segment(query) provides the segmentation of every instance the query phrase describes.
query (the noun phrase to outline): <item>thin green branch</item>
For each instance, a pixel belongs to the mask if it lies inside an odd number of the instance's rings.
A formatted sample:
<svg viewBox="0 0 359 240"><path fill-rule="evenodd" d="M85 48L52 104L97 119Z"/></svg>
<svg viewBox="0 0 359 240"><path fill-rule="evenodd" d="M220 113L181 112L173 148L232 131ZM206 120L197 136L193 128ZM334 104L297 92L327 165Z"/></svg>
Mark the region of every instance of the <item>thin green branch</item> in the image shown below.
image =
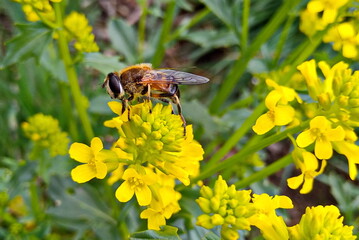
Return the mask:
<svg viewBox="0 0 359 240"><path fill-rule="evenodd" d="M229 73L224 80L219 91L212 101L210 108L210 112L214 113L218 112L220 107L224 104L225 100L229 97L239 79L245 71L248 63L258 51L263 43L267 41L274 33L280 26L282 22L286 19L288 12L297 4L299 0L294 0L290 1L284 1L283 5L279 9L276 13L271 19L269 23L267 24L256 38L255 40L239 58L234 64L231 69Z"/></svg>
<svg viewBox="0 0 359 240"><path fill-rule="evenodd" d="M249 23L250 4L250 0L244 0L243 3L242 23L241 40L241 47L243 53L247 47L248 43L248 39Z"/></svg>
<svg viewBox="0 0 359 240"><path fill-rule="evenodd" d="M176 30L175 30L173 34L172 33L168 39L168 41L171 41L176 39L182 35L183 33L184 32L199 22L210 13L210 10L206 8L200 11L196 14L186 23L181 26Z"/></svg>
<svg viewBox="0 0 359 240"><path fill-rule="evenodd" d="M205 167L207 168L217 164L238 142L250 129L253 125L253 124L260 115L264 111L265 107L264 103L263 103L258 106L257 107L253 112L244 122L228 139L225 143L211 158L208 162Z"/></svg>
<svg viewBox="0 0 359 240"><path fill-rule="evenodd" d="M227 159L214 165L210 165L210 166L205 168L200 174L200 175L193 179L193 183L211 176L216 173L226 168L229 168L234 165L246 161L248 156L274 143L282 140L288 137L288 134L291 135L303 130L309 125L309 121L307 121L298 126L286 129L286 130L262 139L261 141L258 141L254 144L251 142L243 147L240 151Z"/></svg>
<svg viewBox="0 0 359 240"><path fill-rule="evenodd" d="M83 127L86 136L89 142L94 136L93 130L90 121L90 120L85 107L83 95L82 95L78 81L77 73L73 64L69 49L67 40L65 34L63 30L63 21L61 7L60 3L54 3L54 6L57 25L61 28L57 31L58 35L58 41L60 53L65 66L66 73L69 81L70 88L75 104L76 109Z"/></svg>
<svg viewBox="0 0 359 240"><path fill-rule="evenodd" d="M161 31L158 42L156 47L156 51L152 59L152 65L155 67L159 67L162 61L165 54L165 46L167 43L169 38L168 37L170 34L171 28L174 20L176 9L176 1L171 0L168 4L166 12L164 16L164 21L162 25Z"/></svg>
<svg viewBox="0 0 359 240"><path fill-rule="evenodd" d="M278 171L292 163L292 158L291 154L289 154L285 156L276 161L269 165L259 171L252 174L248 177L242 180L235 183L235 185L237 189L249 187L248 186L253 183L264 179L274 173Z"/></svg>
<svg viewBox="0 0 359 240"><path fill-rule="evenodd" d="M145 38L146 23L147 15L148 11L146 10L148 9L147 4L148 1L144 0L139 0L142 13L139 21L138 34L138 46L139 62L143 62L144 59L143 52L144 54Z"/></svg>

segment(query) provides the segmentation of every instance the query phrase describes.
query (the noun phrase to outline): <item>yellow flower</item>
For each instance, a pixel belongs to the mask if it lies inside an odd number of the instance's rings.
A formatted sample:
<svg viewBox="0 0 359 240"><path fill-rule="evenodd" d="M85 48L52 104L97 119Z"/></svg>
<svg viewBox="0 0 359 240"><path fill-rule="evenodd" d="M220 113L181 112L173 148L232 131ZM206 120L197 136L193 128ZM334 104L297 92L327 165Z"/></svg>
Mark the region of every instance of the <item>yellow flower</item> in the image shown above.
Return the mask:
<svg viewBox="0 0 359 240"><path fill-rule="evenodd" d="M330 142L336 141L340 141L344 140L345 134L344 130L340 125L334 129L331 128L331 123L323 116L318 116L310 121L310 128L304 131L298 135L296 141L299 147L303 148L308 146L315 142L315 149L314 151L316 156L320 159L328 159L332 157L333 152L332 143Z"/></svg>
<svg viewBox="0 0 359 240"><path fill-rule="evenodd" d="M120 128L119 132L121 136L117 142L117 147L121 149L125 152L133 156L132 164L146 165L147 164L154 166L162 171L174 176L187 186L190 182L189 177L197 174L199 167L199 161L203 159L203 150L200 144L194 140L191 126L187 126L187 135L184 137L182 122L179 116L172 113L172 105L164 106L158 103L150 112L151 103L142 103L130 108L131 121L126 121L127 119L112 120L113 125Z"/></svg>
<svg viewBox="0 0 359 240"><path fill-rule="evenodd" d="M298 149L294 150L292 155L295 163L297 167L301 170L301 175L297 176L287 179L288 186L293 189L297 189L300 185L304 184L303 185L300 191L301 194L305 194L310 192L312 190L314 178L319 175L324 171L326 165L326 161L322 161L320 169L318 171L318 161L316 157L311 153L301 149L296 148Z"/></svg>
<svg viewBox="0 0 359 240"><path fill-rule="evenodd" d="M324 22L327 24L333 23L335 21L338 14L338 10L343 6L349 2L349 0L312 0L308 3L307 7L310 12L317 13L321 15Z"/></svg>
<svg viewBox="0 0 359 240"><path fill-rule="evenodd" d="M358 58L359 34L357 30L354 26L355 22L345 22L340 24L339 24L331 28L323 38L324 43L325 42L333 42L332 46L334 50L338 51L342 50L342 53L344 57L349 58Z"/></svg>
<svg viewBox="0 0 359 240"><path fill-rule="evenodd" d="M273 90L267 96L265 100L265 104L269 111L258 118L255 124L252 128L254 132L256 132L259 136L269 131L276 126L283 126L289 124L294 119L295 113L294 108L288 105L279 104L279 101L284 97L279 91Z"/></svg>
<svg viewBox="0 0 359 240"><path fill-rule="evenodd" d="M288 233L286 225L282 217L276 215L275 210L278 208L287 208L285 209L293 208L292 202L290 198L286 196L276 196L272 197L267 194L262 194L260 195L254 194L252 200L254 207L256 210L256 214L252 215L249 219L250 223L260 229L265 239L288 239Z"/></svg>
<svg viewBox="0 0 359 240"><path fill-rule="evenodd" d="M153 171L148 169L144 170L144 174L138 173L134 168L129 168L125 170L125 171L122 177L125 181L118 187L115 194L117 199L121 202L126 202L130 200L135 193L139 205L144 206L149 205L152 199L152 193L149 186L155 183L158 177L153 173Z"/></svg>
<svg viewBox="0 0 359 240"><path fill-rule="evenodd" d="M225 180L223 180L222 176L219 176L215 183L213 189L206 186L203 186L200 191L200 196L196 201L204 213L197 218L197 225L209 229L219 225L225 229L222 229L224 236L228 236L225 238L230 240L229 236L233 236L232 230L250 230L250 225L249 218L255 213L253 205L251 202L251 190L245 190L237 191L234 185L228 186Z"/></svg>
<svg viewBox="0 0 359 240"><path fill-rule="evenodd" d="M69 150L70 157L83 164L78 166L71 171L71 176L74 181L79 183L83 183L88 181L94 178L102 179L106 176L107 172L107 166L105 162L106 159L112 159L118 157L113 153L115 152L103 150L103 145L101 140L97 136L91 140L91 147L81 143L76 143L76 142L72 144Z"/></svg>
<svg viewBox="0 0 359 240"><path fill-rule="evenodd" d="M300 26L300 30L308 36L312 36L318 31L324 30L327 25L332 23L336 20L338 15L339 9L346 5L350 0L311 0L308 4L306 9L300 13L300 20L301 18Z"/></svg>
<svg viewBox="0 0 359 240"><path fill-rule="evenodd" d="M318 77L316 69L316 63L314 59L313 60L307 61L299 65L297 68L305 78L307 84L307 88L310 96L313 100L317 100L317 96L322 92L322 86L319 78Z"/></svg>
<svg viewBox="0 0 359 240"><path fill-rule="evenodd" d="M49 116L39 113L30 117L27 122L23 122L21 126L26 136L31 139L34 143L36 147L44 148L49 150L51 156L61 155L65 155L67 152L69 141L67 133L61 131L58 121L51 116Z"/></svg>
<svg viewBox="0 0 359 240"><path fill-rule="evenodd" d="M50 21L54 21L55 19L54 11L49 1L50 0L29 0L25 1L17 0L13 0L18 3L22 4L22 8L27 20L33 22L41 20L40 16L45 19ZM51 0L51 2L61 2L61 0Z"/></svg>
<svg viewBox="0 0 359 240"><path fill-rule="evenodd" d="M290 240L301 240L324 239L332 239L349 240L353 240L357 238L353 233L353 226L348 226L342 224L344 219L340 214L339 209L335 206L331 205L329 206L325 206L307 207L305 213L302 217L300 221L297 225L288 228L290 235Z"/></svg>
<svg viewBox="0 0 359 240"><path fill-rule="evenodd" d="M71 12L64 20L64 24L69 41L74 40L75 40L74 46L78 51L83 52L97 52L99 49L95 41L95 38L92 32L92 27L90 26L88 21L85 15L77 12Z"/></svg>
<svg viewBox="0 0 359 240"><path fill-rule="evenodd" d="M172 188L168 187L161 187L157 192L157 198L153 198L149 207L141 212L140 217L143 219L148 219L148 229L159 230L161 225L166 225L166 219L169 219L172 215L180 210L180 205L179 207L178 200L180 199L181 195Z"/></svg>

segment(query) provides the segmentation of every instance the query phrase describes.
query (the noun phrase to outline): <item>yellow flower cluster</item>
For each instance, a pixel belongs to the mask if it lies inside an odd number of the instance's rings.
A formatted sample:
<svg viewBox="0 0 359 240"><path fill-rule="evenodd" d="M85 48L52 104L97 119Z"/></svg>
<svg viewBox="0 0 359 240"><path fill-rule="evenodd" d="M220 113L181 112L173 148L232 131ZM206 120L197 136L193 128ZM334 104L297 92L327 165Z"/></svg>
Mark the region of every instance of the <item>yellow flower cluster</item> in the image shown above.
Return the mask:
<svg viewBox="0 0 359 240"><path fill-rule="evenodd" d="M57 120L50 116L45 115L41 113L39 113L29 118L27 122L22 122L22 128L26 136L32 140L35 145L35 149L48 149L51 156L61 155L65 155L67 152L69 141L68 136L66 132L62 132L59 125L58 120Z"/></svg>
<svg viewBox="0 0 359 240"><path fill-rule="evenodd" d="M216 226L221 226L221 239L230 240L239 239L239 235L238 230L251 230L251 226L257 227L261 232L264 238L268 240L272 240L327 239L340 239L353 240L357 238L353 234L353 226L349 226L343 225L343 220L337 207L333 206L320 206L308 208L298 224L291 227L287 226L282 216L278 216L274 210L281 208L289 209L294 207L291 201L287 196L276 196L272 197L266 194L259 195L255 194L251 195L251 190L236 190L234 185L228 186L226 182L219 176L212 190L207 186L203 186L200 191L200 196L197 200L197 202L204 213L197 218L197 225L210 229Z"/></svg>
<svg viewBox="0 0 359 240"><path fill-rule="evenodd" d="M338 16L338 11L350 1L348 0L311 0L307 5L306 9L300 13L300 20L301 18L300 26L300 30L307 35L310 36L314 35L318 31L324 30L328 25L335 22Z"/></svg>
<svg viewBox="0 0 359 240"><path fill-rule="evenodd" d="M92 28L89 23L85 15L77 12L72 12L64 18L64 31L67 37L68 42L73 42L74 47L77 51L82 52L95 52L99 51L99 47L95 41L95 37L92 32ZM55 23L55 12L52 6L49 1L54 2L60 2L63 0L13 0L20 3L28 21L32 21L33 22L41 20L51 23L55 26L56 30L59 31L59 27ZM55 39L59 37L56 31L53 35Z"/></svg>
<svg viewBox="0 0 359 240"><path fill-rule="evenodd" d="M239 239L238 230L250 230L252 225L254 225L261 229L265 226L260 224L270 223L278 217L275 213L275 209L280 208L291 208L293 207L290 199L285 196L279 196L271 197L266 194L251 196L251 190L243 190L237 191L234 185L228 186L225 180L223 180L222 176L219 176L212 190L207 186L203 186L200 191L200 196L196 201L204 213L197 218L197 225L210 229L216 226L221 226L221 235L222 239ZM276 238L280 240L285 238Z"/></svg>
<svg viewBox="0 0 359 240"><path fill-rule="evenodd" d="M80 52L95 52L99 51L99 48L95 41L95 37L92 32L92 28L89 23L85 15L81 13L75 12L71 12L64 20L64 24L69 42L74 40L74 48Z"/></svg>
<svg viewBox="0 0 359 240"><path fill-rule="evenodd" d="M203 158L204 153L200 144L193 139L192 127L188 125L186 129L187 133L184 137L184 131L180 117L173 114L171 105L165 106L158 104L154 107L148 102L135 105L128 109L122 114L122 104L118 102L110 102L109 107L120 116L105 122L105 126L116 128L121 136L110 150L103 149L103 144L99 138L94 138L91 143L91 147L81 143L72 143L69 152L71 157L83 164L72 170L71 175L74 181L82 183L95 178L103 179L108 173L113 172L108 183L122 182L115 193L117 199L121 202L127 202L135 195L139 205L148 207L140 214L141 218L148 219L148 229L159 229L160 225L165 225L167 219L180 210L178 202L182 195L174 190L176 178L187 186L190 182L190 176L195 176L199 170L199 163Z"/></svg>
<svg viewBox="0 0 359 240"><path fill-rule="evenodd" d="M319 62L318 66L321 70L324 80L320 79L317 72L317 66L316 61L312 60L303 63L297 68L305 82L310 99L306 98L304 103L293 89L276 85L269 80L266 83L276 89L269 93L266 99L266 104L269 109L268 112L259 117L253 129L258 134L264 134L270 130L275 126L280 126L288 124L297 125L302 122L309 121L309 128L300 133L295 140L292 140L295 147L292 155L295 163L302 173L298 176L288 179L288 186L294 189L298 188L302 185L301 193L307 193L311 191L314 178L323 172L326 165L326 161L332 157L334 149L337 153L345 155L347 157L349 165L349 175L351 179L355 179L357 175L357 170L356 166L359 162L356 156L359 154L359 147L355 143L358 137L353 129L359 125L359 72L353 72L346 63L340 62L331 67L326 62ZM314 146L314 154L305 150ZM292 99L297 99L295 107L288 105L293 103ZM267 104L267 102L273 102L277 104Z"/></svg>
<svg viewBox="0 0 359 240"><path fill-rule="evenodd" d="M310 0L306 9L301 12L300 30L309 37L315 34L316 32L324 30L329 24L333 24L323 38L323 42L328 43L332 43L332 46L335 51L341 51L344 57L352 59L358 59L359 55L359 12L356 5L351 5L352 1L346 0Z"/></svg>
<svg viewBox="0 0 359 240"><path fill-rule="evenodd" d="M55 19L54 11L49 1L49 0L12 0L14 1L22 4L22 8L27 20L33 22L38 21L42 18L43 18L50 21L54 21ZM52 2L60 2L63 0L50 0Z"/></svg>

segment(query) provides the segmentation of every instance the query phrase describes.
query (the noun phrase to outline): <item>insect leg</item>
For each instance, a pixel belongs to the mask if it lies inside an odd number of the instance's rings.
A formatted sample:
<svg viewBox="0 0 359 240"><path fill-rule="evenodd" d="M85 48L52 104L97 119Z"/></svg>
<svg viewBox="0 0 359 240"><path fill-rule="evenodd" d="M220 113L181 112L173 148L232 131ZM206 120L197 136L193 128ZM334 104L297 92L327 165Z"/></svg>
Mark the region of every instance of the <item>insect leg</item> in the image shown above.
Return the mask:
<svg viewBox="0 0 359 240"><path fill-rule="evenodd" d="M178 113L181 118L182 122L183 122L184 132L184 136L186 136L186 121L182 113L182 109L179 98L177 95L178 94L174 94L171 98L172 102L176 105L177 105Z"/></svg>
<svg viewBox="0 0 359 240"><path fill-rule="evenodd" d="M151 87L149 83L147 86L148 90L147 91L147 95L149 103L150 103L151 103L151 98L150 100L151 92ZM152 108L151 104L150 105L150 111L148 112L152 113Z"/></svg>

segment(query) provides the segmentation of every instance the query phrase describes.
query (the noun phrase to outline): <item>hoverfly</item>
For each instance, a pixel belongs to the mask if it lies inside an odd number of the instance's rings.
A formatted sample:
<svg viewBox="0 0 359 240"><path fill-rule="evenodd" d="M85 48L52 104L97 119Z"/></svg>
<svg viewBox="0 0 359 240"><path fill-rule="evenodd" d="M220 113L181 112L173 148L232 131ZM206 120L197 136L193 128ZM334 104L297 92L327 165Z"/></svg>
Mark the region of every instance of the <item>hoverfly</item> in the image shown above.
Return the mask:
<svg viewBox="0 0 359 240"><path fill-rule="evenodd" d="M209 82L208 78L189 73L167 69L153 69L151 64L145 63L139 64L127 67L118 72L109 73L106 77L102 86L112 98L116 98L121 100L123 105L122 112L124 112L128 107L128 102L140 96L145 96L159 99L163 101L164 100L169 99L177 106L178 112L182 120L185 134L186 122L182 114L182 110L180 102L180 93L178 85L186 85L203 84Z"/></svg>

